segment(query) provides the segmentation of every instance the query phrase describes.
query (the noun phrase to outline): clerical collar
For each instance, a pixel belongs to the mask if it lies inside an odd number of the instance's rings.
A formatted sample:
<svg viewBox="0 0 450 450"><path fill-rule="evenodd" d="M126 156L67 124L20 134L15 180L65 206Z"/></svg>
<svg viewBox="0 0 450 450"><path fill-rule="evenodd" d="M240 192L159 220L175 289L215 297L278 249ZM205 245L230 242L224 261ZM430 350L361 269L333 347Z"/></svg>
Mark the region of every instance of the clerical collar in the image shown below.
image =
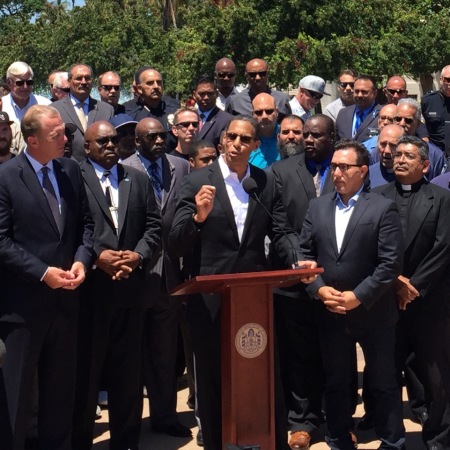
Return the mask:
<svg viewBox="0 0 450 450"><path fill-rule="evenodd" d="M403 191L411 191L412 189L412 185L407 185L401 184L401 187Z"/></svg>

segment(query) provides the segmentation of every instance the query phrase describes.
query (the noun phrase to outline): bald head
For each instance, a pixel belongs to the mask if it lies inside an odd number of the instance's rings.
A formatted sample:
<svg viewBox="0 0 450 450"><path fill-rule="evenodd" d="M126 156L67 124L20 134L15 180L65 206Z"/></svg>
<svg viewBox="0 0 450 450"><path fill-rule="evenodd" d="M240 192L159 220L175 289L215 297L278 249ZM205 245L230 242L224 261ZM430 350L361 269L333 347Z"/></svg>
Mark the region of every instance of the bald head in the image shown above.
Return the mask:
<svg viewBox="0 0 450 450"><path fill-rule="evenodd" d="M246 77L249 85L249 89L252 94L256 94L267 91L268 79L268 65L264 60L260 59L251 59L246 65Z"/></svg>
<svg viewBox="0 0 450 450"><path fill-rule="evenodd" d="M227 58L222 58L217 61L217 62L215 66L215 72L218 73L223 71L224 70L235 72L236 68L234 63L231 59Z"/></svg>
<svg viewBox="0 0 450 450"><path fill-rule="evenodd" d="M399 76L393 76L388 79L384 90L388 103L392 103L396 105L400 99L407 97L408 93L407 88L406 81L403 77Z"/></svg>
<svg viewBox="0 0 450 450"><path fill-rule="evenodd" d="M386 125L381 131L378 140L378 149L380 157L380 164L384 166L388 171L393 171L393 155L396 151L397 145L398 140L405 134L403 127L394 124L392 125Z"/></svg>
<svg viewBox="0 0 450 450"><path fill-rule="evenodd" d="M85 151L88 158L102 167L109 170L117 163L119 158L118 147L118 140L117 133L113 125L106 121L93 122L86 130L85 135Z"/></svg>
<svg viewBox="0 0 450 450"><path fill-rule="evenodd" d="M278 111L275 99L270 94L264 93L259 93L253 100L252 105L253 109L252 113L253 117L259 124L259 136L265 137L269 137L274 134L277 122L278 115Z"/></svg>
<svg viewBox="0 0 450 450"><path fill-rule="evenodd" d="M388 104L384 106L380 109L378 120L378 127L381 131L386 125L392 124L394 123L394 119L396 115L397 106L396 105L392 103L393 104Z"/></svg>
<svg viewBox="0 0 450 450"><path fill-rule="evenodd" d="M147 117L138 122L135 132L136 134L136 147L143 156L151 161L157 160L166 150L165 140L167 133L164 129L163 125L156 119Z"/></svg>

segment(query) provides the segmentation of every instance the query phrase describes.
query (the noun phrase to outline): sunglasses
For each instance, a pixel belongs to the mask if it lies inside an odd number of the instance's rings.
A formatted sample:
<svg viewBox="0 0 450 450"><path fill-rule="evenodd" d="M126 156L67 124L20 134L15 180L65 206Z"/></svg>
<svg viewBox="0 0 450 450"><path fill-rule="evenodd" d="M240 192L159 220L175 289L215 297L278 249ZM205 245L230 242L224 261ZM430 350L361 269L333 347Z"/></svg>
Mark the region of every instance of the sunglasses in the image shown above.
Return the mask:
<svg viewBox="0 0 450 450"><path fill-rule="evenodd" d="M218 72L220 73L216 73L217 78L223 79L227 78L231 79L231 78L235 77L235 73L231 72L230 73Z"/></svg>
<svg viewBox="0 0 450 450"><path fill-rule="evenodd" d="M183 121L185 122L180 122L175 126L179 126L183 128L187 128L191 125L195 128L197 128L199 124L199 122L197 121Z"/></svg>
<svg viewBox="0 0 450 450"><path fill-rule="evenodd" d="M110 142L114 145L117 145L119 142L119 136L116 135L114 136L105 137L94 139L86 142L91 142L95 141L100 147L102 147L106 145Z"/></svg>
<svg viewBox="0 0 450 450"><path fill-rule="evenodd" d="M397 123L401 122L403 120L406 124L411 125L414 121L416 119L409 117L401 117L397 116L394 119Z"/></svg>
<svg viewBox="0 0 450 450"><path fill-rule="evenodd" d="M442 76L441 78L445 83L450 84L450 77L444 77Z"/></svg>
<svg viewBox="0 0 450 450"><path fill-rule="evenodd" d="M389 94L393 95L398 94L396 95L401 95L407 92L405 89L390 89L386 88L386 90Z"/></svg>
<svg viewBox="0 0 450 450"><path fill-rule="evenodd" d="M116 91L120 91L121 87L120 85L102 85L99 87L105 90L110 91L113 89Z"/></svg>
<svg viewBox="0 0 450 450"><path fill-rule="evenodd" d="M260 71L258 72L247 72L248 77L251 78L255 78L259 75L260 78L262 78L266 77L268 72L266 71Z"/></svg>
<svg viewBox="0 0 450 450"><path fill-rule="evenodd" d="M167 132L150 132L145 135L145 137L148 139L152 141L157 139L158 138L162 139L160 140L165 140L167 137Z"/></svg>
<svg viewBox="0 0 450 450"><path fill-rule="evenodd" d="M231 132L227 132L226 135L227 142L228 141L234 142L237 138L239 138L241 143L247 145L251 143L254 139L252 136L245 135L241 135L236 133Z"/></svg>
<svg viewBox="0 0 450 450"><path fill-rule="evenodd" d="M33 86L34 84L34 80L32 79L28 79L30 80L17 80L14 82L15 86L20 87L24 86L25 83L28 86Z"/></svg>
<svg viewBox="0 0 450 450"><path fill-rule="evenodd" d="M304 90L307 94L308 95L312 98L316 100L320 100L323 96L323 94L318 93L305 89Z"/></svg>
<svg viewBox="0 0 450 450"><path fill-rule="evenodd" d="M269 116L273 114L275 111L275 109L263 109L261 110L254 110L253 112L256 116L261 117L263 114L264 113Z"/></svg>
<svg viewBox="0 0 450 450"><path fill-rule="evenodd" d="M59 89L58 90L63 92L68 93L70 92L70 88L65 88L55 87L55 89Z"/></svg>
<svg viewBox="0 0 450 450"><path fill-rule="evenodd" d="M341 88L346 89L349 85L352 90L354 87L354 82L341 82L339 81L338 83Z"/></svg>

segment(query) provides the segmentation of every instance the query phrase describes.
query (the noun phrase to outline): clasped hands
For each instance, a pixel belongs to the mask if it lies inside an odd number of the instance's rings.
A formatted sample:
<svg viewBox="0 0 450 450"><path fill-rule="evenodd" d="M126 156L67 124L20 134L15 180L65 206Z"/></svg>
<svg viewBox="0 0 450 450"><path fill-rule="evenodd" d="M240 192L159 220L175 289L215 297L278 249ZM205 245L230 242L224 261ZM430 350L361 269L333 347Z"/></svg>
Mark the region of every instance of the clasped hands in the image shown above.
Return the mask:
<svg viewBox="0 0 450 450"><path fill-rule="evenodd" d="M95 264L99 268L109 275L114 280L121 281L119 280L128 278L131 272L139 266L140 261L140 257L139 253L128 250L103 250L100 254Z"/></svg>
<svg viewBox="0 0 450 450"><path fill-rule="evenodd" d="M81 262L74 262L70 270L64 270L57 267L49 267L43 279L43 280L50 288L55 289L62 288L68 290L74 290L84 281L85 277L85 265Z"/></svg>
<svg viewBox="0 0 450 450"><path fill-rule="evenodd" d="M400 310L406 310L407 305L411 302L417 297L419 296L419 293L415 287L411 284L409 279L401 275L400 275L397 280L395 288L395 292L399 306Z"/></svg>
<svg viewBox="0 0 450 450"><path fill-rule="evenodd" d="M317 290L316 296L326 305L328 310L334 313L341 314L346 314L346 312L358 307L361 303L352 291L339 291L334 288L330 286L323 286Z"/></svg>

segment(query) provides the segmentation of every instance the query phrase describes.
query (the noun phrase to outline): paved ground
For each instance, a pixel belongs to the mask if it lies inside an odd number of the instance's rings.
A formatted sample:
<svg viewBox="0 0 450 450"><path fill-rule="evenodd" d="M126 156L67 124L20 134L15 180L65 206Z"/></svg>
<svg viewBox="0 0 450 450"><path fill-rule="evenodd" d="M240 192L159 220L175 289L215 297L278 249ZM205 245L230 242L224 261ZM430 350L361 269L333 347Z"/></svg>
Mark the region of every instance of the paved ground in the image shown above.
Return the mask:
<svg viewBox="0 0 450 450"><path fill-rule="evenodd" d="M179 391L178 396L178 410L180 414L180 421L192 430L194 438L190 439L182 438L174 438L161 434L152 433L149 428L149 420L148 403L146 399L145 403L143 417L143 424L140 445L140 450L175 450L179 449L188 450L198 450L199 448L196 444L195 438L197 431L197 426L193 412L187 408L186 404L188 392L187 388ZM421 427L410 420L411 415L406 401L404 401L405 425L407 432L407 438L406 445L408 450L425 450L426 448L422 442L421 437ZM97 421L95 432L96 437L93 448L95 450L108 450L109 437L107 419L107 410L104 410L102 419ZM358 438L358 448L374 450L378 448L380 442L376 440L375 436L373 431L363 432L357 430L356 434ZM323 441L325 429L321 429L321 435L317 437L317 442L311 446L311 450L326 450L330 448ZM358 367L361 372L364 363L362 353L359 348L358 353ZM359 405L356 413L355 418L360 418L363 414L363 410L361 405Z"/></svg>

